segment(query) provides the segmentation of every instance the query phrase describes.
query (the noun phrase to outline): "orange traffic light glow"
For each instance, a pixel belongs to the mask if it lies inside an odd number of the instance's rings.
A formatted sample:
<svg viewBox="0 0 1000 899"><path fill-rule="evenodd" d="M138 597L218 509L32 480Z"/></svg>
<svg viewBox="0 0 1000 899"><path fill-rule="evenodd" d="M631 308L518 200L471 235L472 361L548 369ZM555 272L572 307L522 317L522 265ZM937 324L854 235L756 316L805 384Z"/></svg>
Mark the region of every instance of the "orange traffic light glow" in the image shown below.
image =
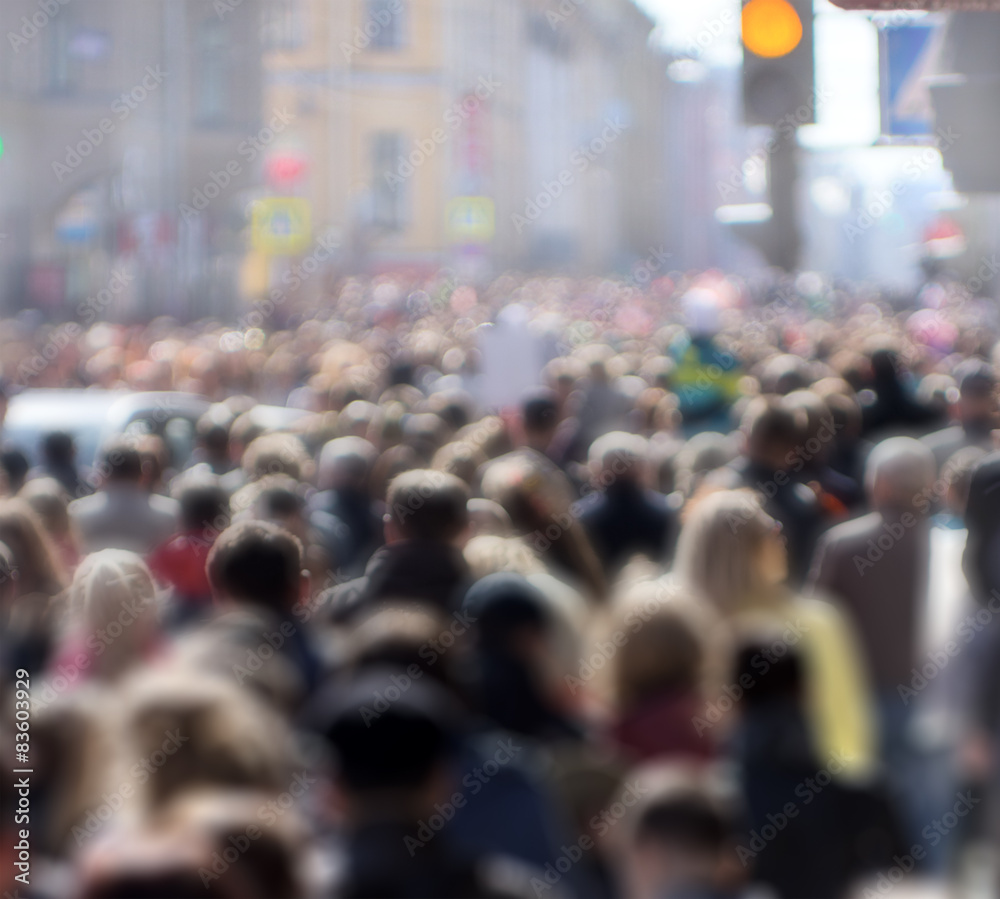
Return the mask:
<svg viewBox="0 0 1000 899"><path fill-rule="evenodd" d="M802 21L793 6L786 0L751 0L742 9L742 36L745 47L756 55L767 58L777 58L791 53L799 44L803 35Z"/></svg>

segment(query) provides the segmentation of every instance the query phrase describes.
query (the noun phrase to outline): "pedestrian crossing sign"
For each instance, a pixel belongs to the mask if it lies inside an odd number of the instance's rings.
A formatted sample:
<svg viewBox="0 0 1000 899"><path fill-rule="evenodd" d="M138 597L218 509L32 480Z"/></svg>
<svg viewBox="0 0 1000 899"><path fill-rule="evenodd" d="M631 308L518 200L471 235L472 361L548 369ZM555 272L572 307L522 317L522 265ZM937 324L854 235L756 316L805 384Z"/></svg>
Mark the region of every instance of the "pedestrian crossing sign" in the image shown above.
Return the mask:
<svg viewBox="0 0 1000 899"><path fill-rule="evenodd" d="M449 235L455 242L470 243L488 243L495 235L495 205L492 198L484 196L462 196L453 198L448 204L446 213Z"/></svg>
<svg viewBox="0 0 1000 899"><path fill-rule="evenodd" d="M311 211L309 201L298 197L269 197L254 203L252 211L252 248L257 252L269 255L297 255L303 253L309 246L311 239Z"/></svg>

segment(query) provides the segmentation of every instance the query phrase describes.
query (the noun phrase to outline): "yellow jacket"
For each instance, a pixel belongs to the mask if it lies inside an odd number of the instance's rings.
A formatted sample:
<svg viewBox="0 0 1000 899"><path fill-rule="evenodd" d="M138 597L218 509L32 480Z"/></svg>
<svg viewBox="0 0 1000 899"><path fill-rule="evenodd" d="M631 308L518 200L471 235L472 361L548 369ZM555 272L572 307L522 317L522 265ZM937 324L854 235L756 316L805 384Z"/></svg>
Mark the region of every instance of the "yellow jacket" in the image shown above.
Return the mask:
<svg viewBox="0 0 1000 899"><path fill-rule="evenodd" d="M863 661L848 622L834 605L818 599L794 597L769 608L743 612L736 615L731 622L737 632L761 630L779 637L773 654L784 654L780 644L787 643L798 651L805 673L805 695L807 714L820 762L825 765L832 762L831 772L842 778L853 780L865 779L874 771L877 757L877 724Z"/></svg>

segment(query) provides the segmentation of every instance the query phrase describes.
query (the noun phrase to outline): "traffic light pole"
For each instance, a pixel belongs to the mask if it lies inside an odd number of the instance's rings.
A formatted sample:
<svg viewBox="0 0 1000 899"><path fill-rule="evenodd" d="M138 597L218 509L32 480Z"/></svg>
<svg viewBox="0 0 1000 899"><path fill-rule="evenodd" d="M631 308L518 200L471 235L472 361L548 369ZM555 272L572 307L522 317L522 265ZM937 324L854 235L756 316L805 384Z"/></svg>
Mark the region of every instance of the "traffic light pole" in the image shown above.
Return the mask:
<svg viewBox="0 0 1000 899"><path fill-rule="evenodd" d="M766 253L770 262L788 271L793 271L798 267L802 245L798 207L799 147L793 134L787 138L779 140L770 158L769 184L772 213L769 230L770 253Z"/></svg>
<svg viewBox="0 0 1000 899"><path fill-rule="evenodd" d="M768 179L771 215L766 221L735 221L728 224L733 234L756 247L770 264L791 272L798 268L802 244L798 205L799 149L795 136L792 134L767 143L771 147L768 157Z"/></svg>

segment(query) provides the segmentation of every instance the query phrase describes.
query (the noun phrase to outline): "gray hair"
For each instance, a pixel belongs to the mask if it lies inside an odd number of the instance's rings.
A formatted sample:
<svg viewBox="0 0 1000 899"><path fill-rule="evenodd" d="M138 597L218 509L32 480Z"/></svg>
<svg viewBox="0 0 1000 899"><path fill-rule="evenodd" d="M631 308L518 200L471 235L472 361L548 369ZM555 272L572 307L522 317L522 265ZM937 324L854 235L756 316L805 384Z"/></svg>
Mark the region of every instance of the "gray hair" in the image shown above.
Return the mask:
<svg viewBox="0 0 1000 899"><path fill-rule="evenodd" d="M607 469L617 460L622 460L627 464L646 459L648 455L648 441L642 436L622 431L611 431L595 439L588 450L588 460L592 469L597 472Z"/></svg>
<svg viewBox="0 0 1000 899"><path fill-rule="evenodd" d="M355 436L345 436L328 441L320 451L317 485L321 491L347 485L361 485L365 480L378 455L376 448L368 441L363 438Z"/></svg>
<svg viewBox="0 0 1000 899"><path fill-rule="evenodd" d="M910 508L916 499L932 485L935 476L936 466L932 451L917 439L901 436L886 439L876 445L868 457L865 472L865 487L869 498L874 498L877 492L883 494L889 502L902 508Z"/></svg>

